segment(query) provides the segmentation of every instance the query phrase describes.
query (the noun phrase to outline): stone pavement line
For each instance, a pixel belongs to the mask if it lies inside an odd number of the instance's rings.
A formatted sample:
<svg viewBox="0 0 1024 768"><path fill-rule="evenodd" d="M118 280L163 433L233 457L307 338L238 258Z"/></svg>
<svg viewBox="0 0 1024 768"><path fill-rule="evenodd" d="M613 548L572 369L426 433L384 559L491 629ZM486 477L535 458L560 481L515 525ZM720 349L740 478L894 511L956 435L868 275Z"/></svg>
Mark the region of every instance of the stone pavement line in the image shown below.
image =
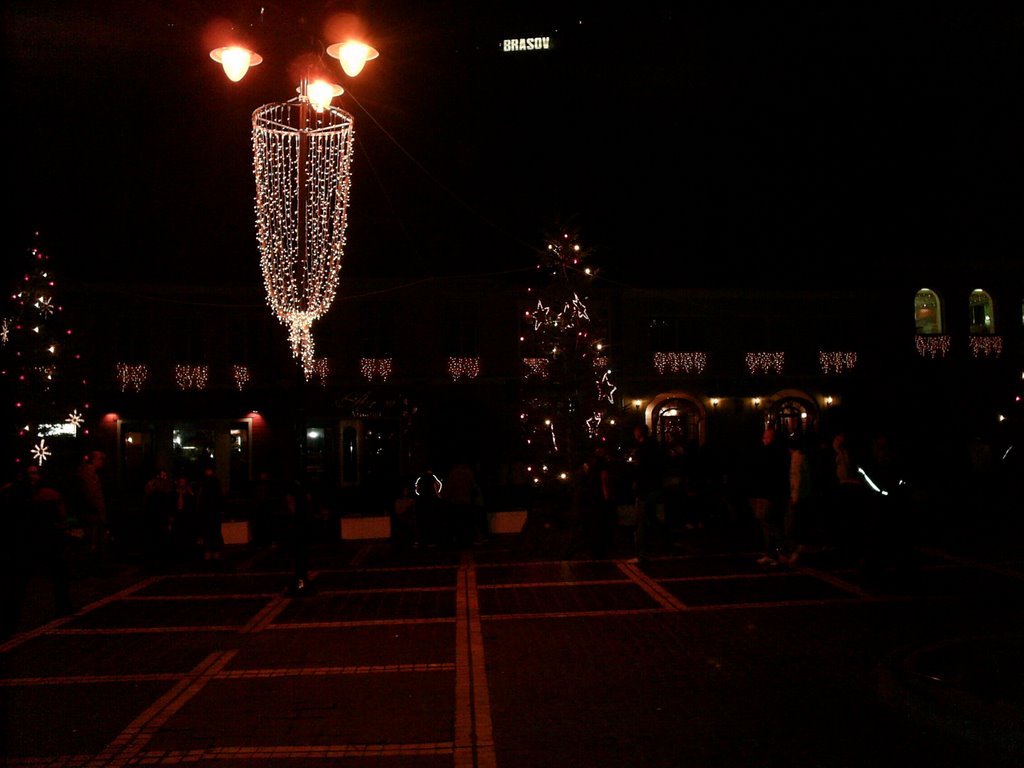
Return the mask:
<svg viewBox="0 0 1024 768"><path fill-rule="evenodd" d="M290 599L277 595L245 625L240 630L242 634L261 632L290 604Z"/></svg>
<svg viewBox="0 0 1024 768"><path fill-rule="evenodd" d="M932 557L943 559L961 565L972 567L1019 580L1024 580L1024 571L983 562L968 557L951 554L941 550L922 547L916 547L917 551Z"/></svg>
<svg viewBox="0 0 1024 768"><path fill-rule="evenodd" d="M816 568L809 568L804 567L799 568L800 572L810 575L839 589L853 594L863 598L870 598L871 594L862 588L835 575Z"/></svg>
<svg viewBox="0 0 1024 768"><path fill-rule="evenodd" d="M665 609L679 611L688 610L688 606L682 602L656 581L645 574L636 564L621 560L616 560L615 565L635 583L648 594Z"/></svg>
<svg viewBox="0 0 1024 768"><path fill-rule="evenodd" d="M10 650L24 642L44 634L55 633L61 626L105 605L122 599L138 591L147 587L159 579L159 577L153 576L133 584L125 589L89 604L70 616L62 617L27 632L16 635L0 646L0 653Z"/></svg>
<svg viewBox="0 0 1024 768"><path fill-rule="evenodd" d="M229 650L211 654L190 673L157 700L131 723L102 751L86 764L88 768L97 768L104 766L115 768L129 764L142 750L158 728L199 692L236 654L238 650Z"/></svg>
<svg viewBox="0 0 1024 768"><path fill-rule="evenodd" d="M481 629L476 574L471 551L463 554L459 572L456 599L455 690L454 768L497 768L490 711L490 700L485 668L483 635Z"/></svg>

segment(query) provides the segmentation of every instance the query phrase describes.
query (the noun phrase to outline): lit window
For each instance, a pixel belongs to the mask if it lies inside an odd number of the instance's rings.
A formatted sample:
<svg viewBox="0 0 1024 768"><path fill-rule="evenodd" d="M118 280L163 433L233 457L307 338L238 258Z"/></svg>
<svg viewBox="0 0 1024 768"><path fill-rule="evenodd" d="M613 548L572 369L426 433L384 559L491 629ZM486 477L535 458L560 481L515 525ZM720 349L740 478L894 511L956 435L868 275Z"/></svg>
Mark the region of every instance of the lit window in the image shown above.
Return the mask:
<svg viewBox="0 0 1024 768"><path fill-rule="evenodd" d="M976 289L971 292L969 299L969 332L973 335L990 335L995 332L993 302L990 295L982 289Z"/></svg>
<svg viewBox="0 0 1024 768"><path fill-rule="evenodd" d="M922 288L915 294L914 309L916 334L921 335L937 335L943 333L943 328L941 310L941 303L938 295L930 289Z"/></svg>

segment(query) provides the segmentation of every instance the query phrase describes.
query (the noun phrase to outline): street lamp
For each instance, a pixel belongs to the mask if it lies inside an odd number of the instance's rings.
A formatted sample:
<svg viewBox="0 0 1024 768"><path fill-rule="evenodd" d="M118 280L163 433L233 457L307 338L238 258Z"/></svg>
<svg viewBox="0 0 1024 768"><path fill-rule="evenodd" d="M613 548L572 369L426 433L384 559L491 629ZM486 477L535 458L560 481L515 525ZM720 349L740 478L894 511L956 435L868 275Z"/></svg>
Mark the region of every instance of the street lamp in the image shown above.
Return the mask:
<svg viewBox="0 0 1024 768"><path fill-rule="evenodd" d="M306 75L298 85L297 96L285 102L264 104L252 113L253 166L256 185L255 215L263 278L270 307L288 331L292 354L301 364L306 379L311 377L314 367L313 323L325 315L334 299L341 271L351 183L350 174L355 125L352 115L330 103L344 92L341 86L323 79L312 80ZM234 83L240 81L251 67L261 63L263 57L242 45L218 47L209 53ZM327 54L339 60L348 75L357 76L367 61L378 58L377 50L355 39L329 45Z"/></svg>

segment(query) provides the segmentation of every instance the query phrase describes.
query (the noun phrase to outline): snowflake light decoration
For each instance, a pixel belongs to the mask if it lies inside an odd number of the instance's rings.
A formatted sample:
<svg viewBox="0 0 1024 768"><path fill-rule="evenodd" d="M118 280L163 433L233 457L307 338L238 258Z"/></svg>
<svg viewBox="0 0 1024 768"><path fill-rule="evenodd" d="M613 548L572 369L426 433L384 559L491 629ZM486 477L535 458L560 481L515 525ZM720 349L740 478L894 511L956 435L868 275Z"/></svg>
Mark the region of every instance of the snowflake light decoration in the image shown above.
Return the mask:
<svg viewBox="0 0 1024 768"><path fill-rule="evenodd" d="M78 413L77 409L74 409L68 416L65 421L73 425L76 429L81 428L84 422L84 417Z"/></svg>
<svg viewBox="0 0 1024 768"><path fill-rule="evenodd" d="M9 342L10 330L10 325L8 320L4 319L0 324L0 343L5 345Z"/></svg>
<svg viewBox="0 0 1024 768"><path fill-rule="evenodd" d="M46 316L52 315L54 311L54 307L51 298L46 296L41 296L37 301L35 305L41 315Z"/></svg>
<svg viewBox="0 0 1024 768"><path fill-rule="evenodd" d="M37 461L39 466L42 466L46 459L52 455L45 443L45 439L41 438L38 444L34 446L31 451L32 457Z"/></svg>

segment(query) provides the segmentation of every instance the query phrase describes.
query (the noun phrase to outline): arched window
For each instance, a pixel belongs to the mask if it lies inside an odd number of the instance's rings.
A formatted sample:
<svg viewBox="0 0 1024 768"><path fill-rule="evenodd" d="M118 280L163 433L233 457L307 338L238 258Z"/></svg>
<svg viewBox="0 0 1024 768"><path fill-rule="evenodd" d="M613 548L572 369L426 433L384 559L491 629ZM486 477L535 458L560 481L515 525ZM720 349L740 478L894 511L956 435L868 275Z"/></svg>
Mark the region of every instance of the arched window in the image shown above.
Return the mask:
<svg viewBox="0 0 1024 768"><path fill-rule="evenodd" d="M982 289L976 289L971 292L969 299L969 333L973 335L990 335L995 333L993 302L990 295Z"/></svg>
<svg viewBox="0 0 1024 768"><path fill-rule="evenodd" d="M914 304L915 327L917 335L939 335L943 333L943 328L940 299L937 293L927 288L922 288L916 293Z"/></svg>

